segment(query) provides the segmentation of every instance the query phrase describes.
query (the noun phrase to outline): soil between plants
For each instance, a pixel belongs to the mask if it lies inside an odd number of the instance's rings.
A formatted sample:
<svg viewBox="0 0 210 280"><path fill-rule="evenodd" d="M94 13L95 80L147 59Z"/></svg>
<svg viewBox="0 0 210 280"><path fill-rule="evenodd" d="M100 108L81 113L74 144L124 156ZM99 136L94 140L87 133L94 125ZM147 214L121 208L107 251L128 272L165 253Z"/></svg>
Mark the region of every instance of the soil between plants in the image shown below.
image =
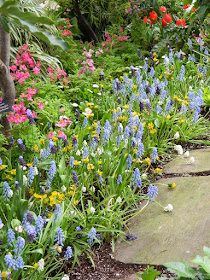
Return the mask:
<svg viewBox="0 0 210 280"><path fill-rule="evenodd" d="M73 270L69 275L66 265L66 274L68 274L71 280L117 280L117 279L121 280L125 280L128 276L136 273L137 272L141 272L148 267L144 264L140 265L141 264L126 264L116 260L112 258L112 252L110 243L106 243L98 250L96 247L93 251L93 255L92 257L94 261L95 265L95 271L90 260L86 256L85 254L81 256L79 260L80 262L80 266L76 265ZM169 279L175 275L170 273L167 269L162 266L154 266L154 268L161 272L161 275L166 277Z"/></svg>

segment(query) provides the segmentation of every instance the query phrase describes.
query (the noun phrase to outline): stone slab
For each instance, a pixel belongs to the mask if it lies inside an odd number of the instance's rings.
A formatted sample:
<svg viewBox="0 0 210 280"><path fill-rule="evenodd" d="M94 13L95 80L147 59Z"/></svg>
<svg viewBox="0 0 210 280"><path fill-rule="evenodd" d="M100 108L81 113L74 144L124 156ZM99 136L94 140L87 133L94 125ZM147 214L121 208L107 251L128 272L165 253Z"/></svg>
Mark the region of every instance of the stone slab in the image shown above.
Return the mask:
<svg viewBox="0 0 210 280"><path fill-rule="evenodd" d="M176 173L189 173L193 172L194 173L201 172L210 171L210 148L206 148L208 149L202 149L194 150L190 151L190 156L189 158L183 158L182 156L178 156L173 160L164 166L163 171L163 172L167 174ZM187 164L187 160L188 162L190 157L195 157L195 162L192 164Z"/></svg>
<svg viewBox="0 0 210 280"><path fill-rule="evenodd" d="M154 202L149 205L146 211L140 214L132 220L129 226L130 233L138 235L138 239L128 243L120 239L116 245L115 258L120 261L125 263L148 264L160 265L165 262L182 261L189 263L198 254L203 255L202 247L206 246L210 247L210 176L200 176L198 177L178 177L162 179L154 183L158 186L159 192L156 200L164 206L172 204L174 208L172 212L166 212ZM168 188L167 184L175 182L177 186L173 189Z"/></svg>

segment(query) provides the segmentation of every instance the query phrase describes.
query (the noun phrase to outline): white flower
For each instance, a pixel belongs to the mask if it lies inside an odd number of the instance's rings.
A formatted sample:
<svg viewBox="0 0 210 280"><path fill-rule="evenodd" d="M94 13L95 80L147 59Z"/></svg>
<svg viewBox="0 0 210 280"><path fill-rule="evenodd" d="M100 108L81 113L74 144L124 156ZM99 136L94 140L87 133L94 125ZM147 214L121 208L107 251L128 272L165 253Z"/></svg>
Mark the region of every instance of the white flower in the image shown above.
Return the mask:
<svg viewBox="0 0 210 280"><path fill-rule="evenodd" d="M69 280L69 276L65 274L62 278L61 280Z"/></svg>
<svg viewBox="0 0 210 280"><path fill-rule="evenodd" d="M179 155L182 155L183 153L183 149L181 145L175 145L174 149L178 152Z"/></svg>
<svg viewBox="0 0 210 280"><path fill-rule="evenodd" d="M26 186L27 184L28 179L27 179L26 175L23 175L23 185Z"/></svg>
<svg viewBox="0 0 210 280"><path fill-rule="evenodd" d="M99 156L100 155L102 154L104 150L103 151L103 147L99 148L101 147L97 148L97 152Z"/></svg>
<svg viewBox="0 0 210 280"><path fill-rule="evenodd" d="M27 170L27 167L25 166L21 166L23 171Z"/></svg>
<svg viewBox="0 0 210 280"><path fill-rule="evenodd" d="M95 84L93 84L93 88L99 88L99 85Z"/></svg>
<svg viewBox="0 0 210 280"><path fill-rule="evenodd" d="M97 95L101 96L103 94L100 92L98 92Z"/></svg>
<svg viewBox="0 0 210 280"><path fill-rule="evenodd" d="M180 135L178 131L177 131L174 136L174 139L179 139Z"/></svg>
<svg viewBox="0 0 210 280"><path fill-rule="evenodd" d="M82 192L86 192L86 187L83 186L82 188Z"/></svg>
<svg viewBox="0 0 210 280"><path fill-rule="evenodd" d="M163 103L163 101L158 101L158 105L161 106Z"/></svg>
<svg viewBox="0 0 210 280"><path fill-rule="evenodd" d="M66 192L67 188L63 185L61 188L62 193L63 192Z"/></svg>
<svg viewBox="0 0 210 280"><path fill-rule="evenodd" d="M190 86L189 88L190 92L192 90L192 86Z"/></svg>
<svg viewBox="0 0 210 280"><path fill-rule="evenodd" d="M93 214L95 213L95 208L93 207L90 208L90 213Z"/></svg>
<svg viewBox="0 0 210 280"><path fill-rule="evenodd" d="M77 156L80 156L81 154L80 150L78 149L76 153Z"/></svg>
<svg viewBox="0 0 210 280"><path fill-rule="evenodd" d="M79 105L76 103L72 103L73 108L74 107L78 107Z"/></svg>
<svg viewBox="0 0 210 280"><path fill-rule="evenodd" d="M86 147L87 145L87 141L85 139L82 144L84 144L82 145Z"/></svg>
<svg viewBox="0 0 210 280"><path fill-rule="evenodd" d="M164 211L169 212L171 212L173 210L173 206L170 204L168 204L165 208L164 206Z"/></svg>
<svg viewBox="0 0 210 280"><path fill-rule="evenodd" d="M85 112L82 113L83 115L87 116L91 114L92 114L92 110L89 108L85 108Z"/></svg>
<svg viewBox="0 0 210 280"><path fill-rule="evenodd" d="M141 178L144 179L148 178L147 177L147 174L145 173L143 174L142 174Z"/></svg>
<svg viewBox="0 0 210 280"><path fill-rule="evenodd" d="M189 158L188 164L193 164L195 162L195 158L194 157L190 157L190 160Z"/></svg>
<svg viewBox="0 0 210 280"><path fill-rule="evenodd" d="M59 88L63 88L63 86L62 85L58 85Z"/></svg>
<svg viewBox="0 0 210 280"><path fill-rule="evenodd" d="M44 265L45 263L43 258L39 260L38 265L38 270L40 271L44 271Z"/></svg>
<svg viewBox="0 0 210 280"><path fill-rule="evenodd" d="M48 101L47 102L46 100L45 105L48 105Z"/></svg>
<svg viewBox="0 0 210 280"><path fill-rule="evenodd" d="M38 170L36 166L34 168L34 174L35 176L38 175Z"/></svg>
<svg viewBox="0 0 210 280"><path fill-rule="evenodd" d="M13 191L11 189L8 194L8 198L9 196L11 198L13 195Z"/></svg>
<svg viewBox="0 0 210 280"><path fill-rule="evenodd" d="M94 92L89 89L86 90L89 91L91 93L92 93Z"/></svg>
<svg viewBox="0 0 210 280"><path fill-rule="evenodd" d="M42 3L40 3L40 5L41 7L49 10L58 11L58 10L60 7L57 3L51 0L47 0L49 1L46 1Z"/></svg>
<svg viewBox="0 0 210 280"><path fill-rule="evenodd" d="M24 232L23 231L23 226L20 225L15 227L15 231L19 232L20 233Z"/></svg>
<svg viewBox="0 0 210 280"><path fill-rule="evenodd" d="M122 202L122 198L120 196L116 199L116 203L121 203Z"/></svg>
<svg viewBox="0 0 210 280"><path fill-rule="evenodd" d="M189 151L186 151L184 154L185 159L186 158L189 157L190 154Z"/></svg>
<svg viewBox="0 0 210 280"><path fill-rule="evenodd" d="M95 191L95 187L93 186L91 186L90 189L94 194Z"/></svg>
<svg viewBox="0 0 210 280"><path fill-rule="evenodd" d="M75 211L71 210L73 211L70 211L70 215L71 217L75 217L76 214Z"/></svg>

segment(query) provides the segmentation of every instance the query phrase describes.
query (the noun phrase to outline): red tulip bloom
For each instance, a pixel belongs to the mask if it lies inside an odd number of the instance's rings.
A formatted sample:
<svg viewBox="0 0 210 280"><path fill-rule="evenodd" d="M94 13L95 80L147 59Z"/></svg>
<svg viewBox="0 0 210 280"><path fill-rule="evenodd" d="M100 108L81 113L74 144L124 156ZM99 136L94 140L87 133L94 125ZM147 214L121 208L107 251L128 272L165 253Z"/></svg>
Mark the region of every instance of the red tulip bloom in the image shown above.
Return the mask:
<svg viewBox="0 0 210 280"><path fill-rule="evenodd" d="M177 25L181 27L181 26L186 27L186 24L185 19L178 19L176 22Z"/></svg>
<svg viewBox="0 0 210 280"><path fill-rule="evenodd" d="M151 11L153 12L149 13L149 19L152 20L156 21L158 18L158 16L156 12L155 11Z"/></svg>
<svg viewBox="0 0 210 280"><path fill-rule="evenodd" d="M151 19L149 23L151 24L155 24L155 21L154 23Z"/></svg>
<svg viewBox="0 0 210 280"><path fill-rule="evenodd" d="M162 6L161 8L160 6L160 11L164 13L166 12L166 7Z"/></svg>
<svg viewBox="0 0 210 280"><path fill-rule="evenodd" d="M183 5L183 7L185 10L189 8L190 6L190 4L186 4L188 5Z"/></svg>
<svg viewBox="0 0 210 280"><path fill-rule="evenodd" d="M162 18L162 26L166 26L167 24L167 20L166 22L165 18Z"/></svg>
<svg viewBox="0 0 210 280"><path fill-rule="evenodd" d="M170 23L172 21L172 17L171 17L170 13L166 14L165 14L164 18L167 23Z"/></svg>
<svg viewBox="0 0 210 280"><path fill-rule="evenodd" d="M147 17L146 15L143 19L143 20L146 24L148 21Z"/></svg>

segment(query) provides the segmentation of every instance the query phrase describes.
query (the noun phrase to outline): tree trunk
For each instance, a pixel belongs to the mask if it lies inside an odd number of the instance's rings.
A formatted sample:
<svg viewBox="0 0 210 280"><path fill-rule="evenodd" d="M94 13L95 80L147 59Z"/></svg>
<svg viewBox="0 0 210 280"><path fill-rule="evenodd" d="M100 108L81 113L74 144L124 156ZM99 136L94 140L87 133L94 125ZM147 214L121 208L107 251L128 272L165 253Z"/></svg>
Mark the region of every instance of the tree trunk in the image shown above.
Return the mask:
<svg viewBox="0 0 210 280"><path fill-rule="evenodd" d="M78 21L80 22L81 28L81 29L86 36L87 34L87 36L90 40L96 42L94 43L98 43L99 41L97 36L93 30L89 25L88 23L81 12L79 5L79 0L75 0L74 5L74 9L77 15Z"/></svg>
<svg viewBox="0 0 210 280"><path fill-rule="evenodd" d="M10 74L9 64L10 60L10 34L5 31L0 24L0 84L2 92L2 96L11 106L14 105L15 95L15 88L14 83ZM2 133L7 137L11 136L10 135L10 124L6 116L3 116L1 120L2 128Z"/></svg>

